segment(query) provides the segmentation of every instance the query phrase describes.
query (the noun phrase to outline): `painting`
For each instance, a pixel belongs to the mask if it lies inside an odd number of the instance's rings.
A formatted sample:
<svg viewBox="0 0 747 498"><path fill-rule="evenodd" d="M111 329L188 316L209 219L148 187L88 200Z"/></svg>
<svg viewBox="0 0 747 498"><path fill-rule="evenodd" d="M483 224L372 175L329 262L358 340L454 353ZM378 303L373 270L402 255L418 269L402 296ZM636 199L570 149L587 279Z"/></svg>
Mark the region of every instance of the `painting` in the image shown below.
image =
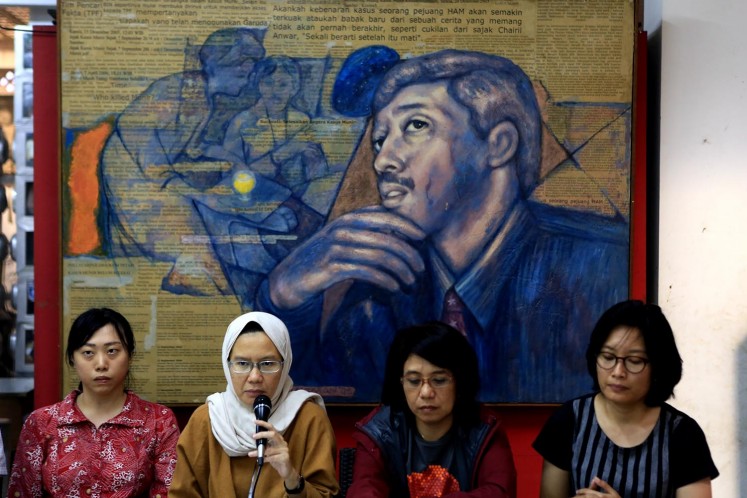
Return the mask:
<svg viewBox="0 0 747 498"><path fill-rule="evenodd" d="M587 6L572 13L547 0L459 4L426 2L339 4L253 1L239 20L230 2L208 11L197 1L179 14L158 2L148 7L110 1L111 29L96 45L83 36L97 5L65 0L59 6L70 22L61 30L64 205L64 264L66 321L93 303L117 307L134 320L148 346L143 364L154 374L140 387L162 402L193 402L222 387L220 368L215 367L225 326L242 310L264 310L280 316L289 328L295 353L291 373L296 385L319 392L330 402L377 402L388 348L396 329L431 320L447 321L466 335L479 356L482 401L498 403L543 403L563 401L589 389L582 353L594 322L608 306L628 296L632 98L633 6L609 0L601 10ZM568 55L591 41L605 40L577 61ZM147 53L136 60L121 47L144 45Z"/></svg>

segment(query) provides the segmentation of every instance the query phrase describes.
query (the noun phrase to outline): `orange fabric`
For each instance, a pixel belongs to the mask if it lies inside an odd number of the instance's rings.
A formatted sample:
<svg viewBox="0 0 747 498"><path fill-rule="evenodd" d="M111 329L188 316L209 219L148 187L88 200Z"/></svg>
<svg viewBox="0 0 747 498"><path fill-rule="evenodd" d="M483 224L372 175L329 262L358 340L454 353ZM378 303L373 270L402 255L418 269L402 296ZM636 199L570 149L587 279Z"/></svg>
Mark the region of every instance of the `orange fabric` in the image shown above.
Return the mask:
<svg viewBox="0 0 747 498"><path fill-rule="evenodd" d="M70 170L68 181L70 200L69 237L66 251L70 255L90 254L101 246L101 237L96 220L97 213L99 206L99 188L98 173L99 159L104 145L112 130L112 124L108 122L103 122L93 128L77 135L70 153Z"/></svg>

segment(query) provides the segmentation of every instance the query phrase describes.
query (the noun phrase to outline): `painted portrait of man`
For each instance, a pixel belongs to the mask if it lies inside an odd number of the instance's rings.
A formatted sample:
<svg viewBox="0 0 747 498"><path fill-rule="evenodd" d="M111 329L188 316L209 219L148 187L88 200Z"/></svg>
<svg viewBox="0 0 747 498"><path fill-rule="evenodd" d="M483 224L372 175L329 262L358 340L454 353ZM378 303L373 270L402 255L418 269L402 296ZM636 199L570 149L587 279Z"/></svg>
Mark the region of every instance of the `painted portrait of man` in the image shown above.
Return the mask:
<svg viewBox="0 0 747 498"><path fill-rule="evenodd" d="M542 147L542 119L533 84L520 67L506 58L473 51L446 50L392 62L375 81L371 94L342 100L341 112L369 112L371 126L366 136L373 155L368 167L375 175L379 201L335 217L276 266L259 290L258 308L278 314L289 325L294 346L304 352L293 366L296 383L326 388L347 386L348 390L327 391L355 401L377 400L388 345L396 329L429 320L444 320L462 330L477 351L481 375L481 399L502 402L562 401L584 387L585 369L577 360L589 330L605 308L628 295L628 223L619 212L610 216L546 204L531 198L539 182ZM337 79L353 78L357 71L344 66ZM362 64L360 54L350 55L355 65Z"/></svg>

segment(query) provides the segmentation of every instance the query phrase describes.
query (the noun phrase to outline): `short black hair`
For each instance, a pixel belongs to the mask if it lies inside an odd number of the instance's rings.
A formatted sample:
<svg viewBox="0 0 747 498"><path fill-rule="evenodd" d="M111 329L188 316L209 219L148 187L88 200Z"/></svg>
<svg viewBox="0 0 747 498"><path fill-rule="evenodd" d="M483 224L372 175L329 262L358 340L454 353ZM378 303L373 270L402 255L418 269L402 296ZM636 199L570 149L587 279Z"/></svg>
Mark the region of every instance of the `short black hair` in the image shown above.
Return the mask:
<svg viewBox="0 0 747 498"><path fill-rule="evenodd" d="M90 338L100 329L109 324L113 326L118 336L128 353L129 358L133 357L135 350L135 340L133 331L129 322L123 315L113 309L102 307L104 308L92 308L82 313L76 318L71 326L68 336L66 352L67 361L69 366L74 366L74 352L87 343ZM129 383L129 371L126 383L126 390ZM82 390L82 383L79 383L79 390Z"/></svg>
<svg viewBox="0 0 747 498"><path fill-rule="evenodd" d="M244 327L239 334L239 336L248 333L265 332L264 328L256 321L249 321Z"/></svg>
<svg viewBox="0 0 747 498"><path fill-rule="evenodd" d="M410 418L414 416L409 409L401 382L404 364L410 355L416 355L441 368L448 369L454 375L456 396L453 414L456 426L468 427L476 424L479 420L479 404L476 399L479 388L479 377L476 353L465 337L456 329L442 322L432 321L399 330L391 344L387 358L382 397L382 404L390 406L393 412L400 411Z"/></svg>
<svg viewBox="0 0 747 498"><path fill-rule="evenodd" d="M654 304L647 304L639 300L625 300L614 305L604 312L593 329L586 353L587 369L592 378L595 392L600 390L597 375L596 358L612 331L620 326L634 328L640 332L644 342L651 372L651 386L644 400L647 406L660 406L670 398L682 375L682 359L678 351L672 329L660 307Z"/></svg>
<svg viewBox="0 0 747 498"><path fill-rule="evenodd" d="M237 338L245 334L251 333L255 333L260 332L265 333L265 331L260 324L255 321L249 321L240 332ZM230 351L229 353L229 357L226 358L226 361L230 361ZM231 350L234 348L232 346Z"/></svg>

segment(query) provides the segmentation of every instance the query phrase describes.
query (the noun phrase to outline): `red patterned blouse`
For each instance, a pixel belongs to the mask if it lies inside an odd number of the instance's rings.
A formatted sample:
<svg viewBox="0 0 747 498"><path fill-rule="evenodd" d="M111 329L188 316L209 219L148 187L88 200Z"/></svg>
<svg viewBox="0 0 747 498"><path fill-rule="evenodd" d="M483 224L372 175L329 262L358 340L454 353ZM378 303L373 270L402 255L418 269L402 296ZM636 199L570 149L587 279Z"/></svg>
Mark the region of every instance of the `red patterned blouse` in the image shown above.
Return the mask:
<svg viewBox="0 0 747 498"><path fill-rule="evenodd" d="M73 391L61 402L34 411L25 422L20 436L9 484L8 496L18 498L50 496L56 497L119 498L146 496L166 498L176 461L175 452L179 431L173 412L167 407L143 400L129 390L124 406L120 414L97 428L85 417L75 403L80 391Z"/></svg>

